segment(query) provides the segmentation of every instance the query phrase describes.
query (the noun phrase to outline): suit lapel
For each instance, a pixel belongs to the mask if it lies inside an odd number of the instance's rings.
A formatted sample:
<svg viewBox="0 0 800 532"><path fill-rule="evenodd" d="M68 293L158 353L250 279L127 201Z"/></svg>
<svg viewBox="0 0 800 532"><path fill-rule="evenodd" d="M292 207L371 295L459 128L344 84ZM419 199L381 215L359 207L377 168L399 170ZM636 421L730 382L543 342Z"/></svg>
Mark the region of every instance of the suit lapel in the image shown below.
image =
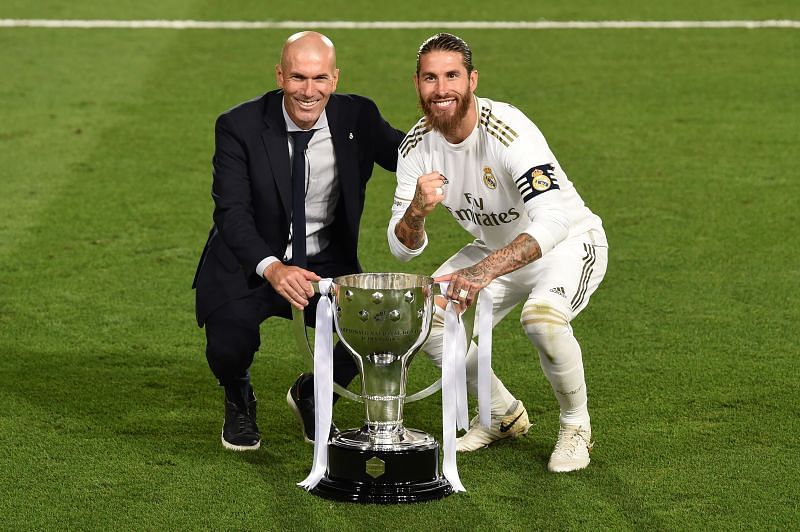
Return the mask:
<svg viewBox="0 0 800 532"><path fill-rule="evenodd" d="M358 171L357 146L358 139L355 138L355 133L352 121L340 105L340 101L334 93L326 107L327 117L333 143L341 193L341 199L344 203L347 216L352 223L355 213L355 207L359 198L360 176Z"/></svg>
<svg viewBox="0 0 800 532"><path fill-rule="evenodd" d="M279 194L281 203L286 213L291 213L291 176L288 147L288 139L281 104L283 95L282 90L271 95L266 102L264 120L267 126L262 133L262 137L269 162L272 176L275 181Z"/></svg>

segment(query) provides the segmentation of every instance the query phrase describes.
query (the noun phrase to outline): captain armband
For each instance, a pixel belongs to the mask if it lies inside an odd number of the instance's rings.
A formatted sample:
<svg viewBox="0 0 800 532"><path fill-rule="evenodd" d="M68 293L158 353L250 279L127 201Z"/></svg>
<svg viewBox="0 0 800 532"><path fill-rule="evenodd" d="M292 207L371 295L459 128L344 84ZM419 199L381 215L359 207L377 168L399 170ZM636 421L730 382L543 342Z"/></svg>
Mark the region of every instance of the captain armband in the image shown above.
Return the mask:
<svg viewBox="0 0 800 532"><path fill-rule="evenodd" d="M527 202L539 195L550 190L557 190L560 188L555 173L554 165L550 164L545 164L533 167L525 172L514 181L524 201Z"/></svg>

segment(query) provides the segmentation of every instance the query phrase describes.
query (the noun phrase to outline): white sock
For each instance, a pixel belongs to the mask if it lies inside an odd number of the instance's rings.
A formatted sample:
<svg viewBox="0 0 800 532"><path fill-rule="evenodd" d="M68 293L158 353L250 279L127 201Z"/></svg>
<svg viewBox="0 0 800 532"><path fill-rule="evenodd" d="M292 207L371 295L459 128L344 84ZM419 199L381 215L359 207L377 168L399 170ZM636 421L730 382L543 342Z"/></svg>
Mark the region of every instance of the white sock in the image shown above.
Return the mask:
<svg viewBox="0 0 800 532"><path fill-rule="evenodd" d="M529 301L524 307L521 321L528 337L539 352L541 367L550 384L560 405L560 424L589 426L588 402L581 349L566 318L562 313L545 303L533 303Z"/></svg>

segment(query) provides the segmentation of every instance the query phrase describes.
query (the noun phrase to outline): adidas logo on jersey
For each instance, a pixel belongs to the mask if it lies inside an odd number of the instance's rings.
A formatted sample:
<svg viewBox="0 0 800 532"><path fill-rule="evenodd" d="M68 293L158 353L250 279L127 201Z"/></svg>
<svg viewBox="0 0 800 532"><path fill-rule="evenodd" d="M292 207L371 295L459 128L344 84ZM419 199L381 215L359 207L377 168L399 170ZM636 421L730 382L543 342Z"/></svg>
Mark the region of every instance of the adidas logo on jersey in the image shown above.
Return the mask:
<svg viewBox="0 0 800 532"><path fill-rule="evenodd" d="M562 297L566 298L565 292L564 288L559 286L560 287L555 287L550 289L550 292L552 292Z"/></svg>

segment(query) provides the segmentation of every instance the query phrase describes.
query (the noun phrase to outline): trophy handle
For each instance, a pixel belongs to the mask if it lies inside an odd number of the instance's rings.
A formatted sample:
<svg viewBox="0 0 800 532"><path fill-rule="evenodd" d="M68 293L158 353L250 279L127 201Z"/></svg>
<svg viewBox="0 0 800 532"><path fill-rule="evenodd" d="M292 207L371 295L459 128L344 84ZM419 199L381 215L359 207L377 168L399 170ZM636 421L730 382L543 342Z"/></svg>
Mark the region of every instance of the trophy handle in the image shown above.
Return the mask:
<svg viewBox="0 0 800 532"><path fill-rule="evenodd" d="M310 342L305 322L304 311L291 306L292 310L292 314L293 328L296 344L301 353L305 352L309 354L313 360L314 349ZM334 380L333 385L333 389L335 393L357 402L363 402L363 398L338 384ZM315 293L319 293L319 286L318 282L311 282Z"/></svg>

